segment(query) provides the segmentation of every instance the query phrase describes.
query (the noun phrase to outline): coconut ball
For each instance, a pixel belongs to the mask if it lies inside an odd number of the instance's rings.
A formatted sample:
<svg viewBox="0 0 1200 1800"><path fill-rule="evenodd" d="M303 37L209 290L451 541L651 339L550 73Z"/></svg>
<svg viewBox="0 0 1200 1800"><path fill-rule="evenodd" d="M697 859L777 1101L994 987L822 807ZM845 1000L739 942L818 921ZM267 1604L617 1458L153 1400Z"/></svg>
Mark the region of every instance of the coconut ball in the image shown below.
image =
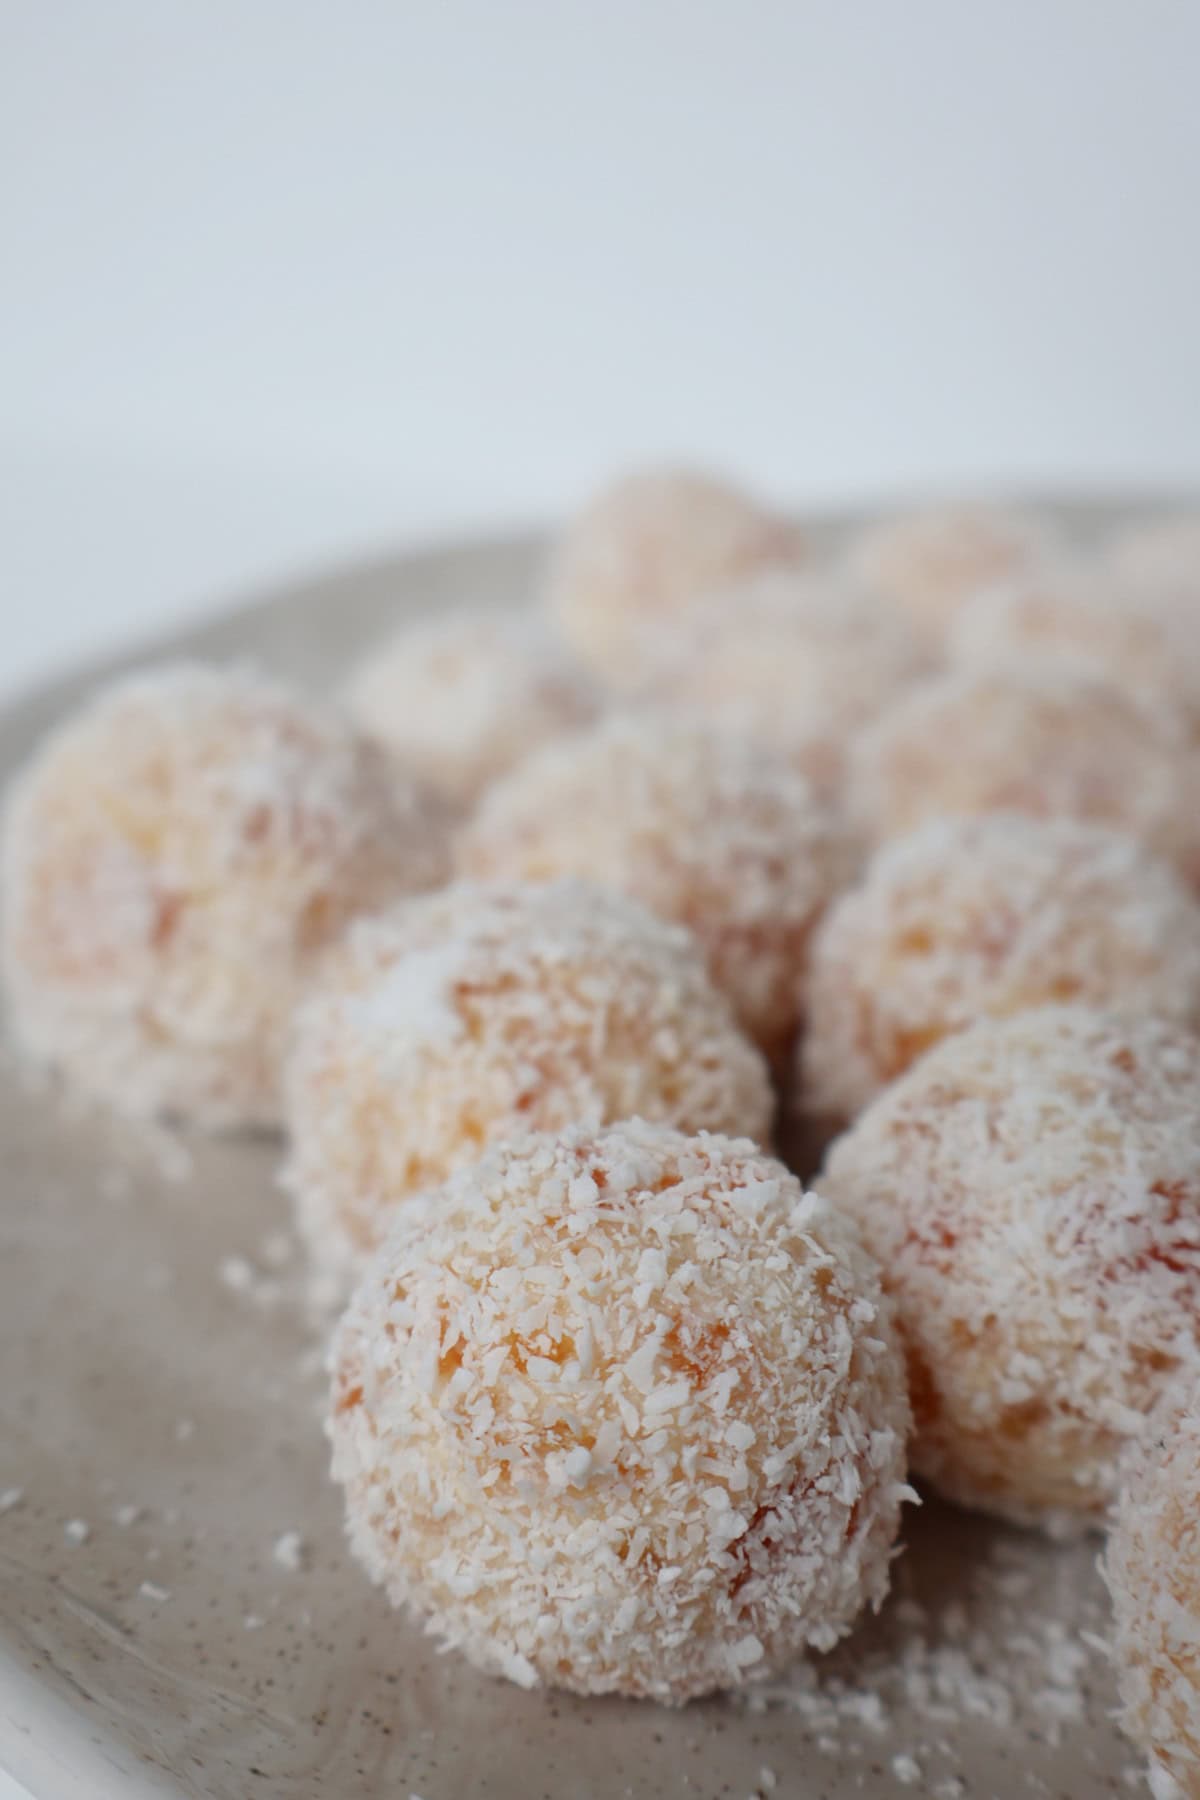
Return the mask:
<svg viewBox="0 0 1200 1800"><path fill-rule="evenodd" d="M1053 536L1046 524L1020 512L973 504L928 507L887 517L861 529L848 548L848 568L854 581L899 607L929 642L940 645L958 609L978 591L1035 564L1053 545Z"/></svg>
<svg viewBox="0 0 1200 1800"><path fill-rule="evenodd" d="M1098 676L1156 690L1170 677L1160 622L1137 606L1100 566L1081 559L1059 559L983 590L963 606L951 625L947 643L952 662L973 666L1052 662L1082 668Z"/></svg>
<svg viewBox="0 0 1200 1800"><path fill-rule="evenodd" d="M549 613L564 636L582 658L620 688L637 684L645 634L679 622L699 597L729 586L765 564L794 559L803 553L803 535L795 524L769 511L731 483L701 470L669 467L632 473L597 495L565 532L552 559L548 590Z"/></svg>
<svg viewBox="0 0 1200 1800"><path fill-rule="evenodd" d="M1200 881L1200 820L1191 798L1194 763L1181 717L1165 705L1155 706L1083 671L1062 668L1023 670L1009 667L954 671L918 685L862 734L853 750L850 775L851 804L865 831L877 840L903 834L930 817L1018 811L1041 817L1071 816L1116 826L1179 866L1189 878Z"/></svg>
<svg viewBox="0 0 1200 1800"><path fill-rule="evenodd" d="M211 1127L278 1123L281 1055L291 1011L318 957L351 917L442 877L444 842L414 791L394 778L338 715L247 669L180 664L144 670L103 690L45 741L9 796L3 840L4 966L13 1023L22 1047L37 1061L58 1066L79 1089L137 1117L167 1112Z"/></svg>
<svg viewBox="0 0 1200 1800"><path fill-rule="evenodd" d="M743 1027L773 1062L788 1052L803 1002L799 978L811 929L827 901L849 876L846 836L788 759L735 733L715 731L677 717L616 715L595 728L531 759L491 790L459 839L463 872L478 878L538 881L570 874L608 884L633 896L661 916L692 929L706 952L714 981L729 997Z"/></svg>
<svg viewBox="0 0 1200 1800"><path fill-rule="evenodd" d="M1114 1608L1114 1649L1126 1732L1151 1758L1150 1787L1157 1800L1192 1800L1200 1794L1200 1407L1194 1385L1169 1396L1129 1460L1103 1565Z"/></svg>
<svg viewBox="0 0 1200 1800"><path fill-rule="evenodd" d="M902 1371L871 1267L844 1221L752 1143L632 1122L504 1143L400 1214L334 1337L331 1423L334 1477L344 1485L350 1542L372 1578L486 1672L593 1694L620 1693L675 1703L755 1679L810 1646L826 1650L885 1595L902 1498L908 1413Z"/></svg>
<svg viewBox="0 0 1200 1800"><path fill-rule="evenodd" d="M999 814L935 820L878 851L858 888L838 898L816 931L812 945L800 1091L805 1109L833 1119L848 1120L931 1046L982 1017L1004 1017L1054 1002L1071 1001L1163 1015L1200 1027L1200 904L1177 872L1120 832L1080 821Z"/></svg>
<svg viewBox="0 0 1200 1800"><path fill-rule="evenodd" d="M646 683L646 698L661 705L684 709L757 737L791 757L819 788L836 790L842 779L847 746L853 736L930 666L927 652L905 619L874 597L852 590L830 575L816 576L799 568L778 567L757 572L735 589L716 595L690 615L686 631L668 633Z"/></svg>
<svg viewBox="0 0 1200 1800"><path fill-rule="evenodd" d="M1175 1022L1077 1007L1053 1007L979 1024L944 1040L875 1100L830 1151L819 1189L857 1222L892 1294L908 1358L915 1419L913 1466L952 1499L1018 1520L1066 1530L1101 1523L1116 1490L1119 1454L1174 1375L1200 1376L1200 1039Z"/></svg>
<svg viewBox="0 0 1200 1800"><path fill-rule="evenodd" d="M348 683L347 702L362 729L455 809L468 812L486 786L535 749L593 720L599 711L597 690L536 615L493 608L459 609L411 622L366 657Z"/></svg>
<svg viewBox="0 0 1200 1800"><path fill-rule="evenodd" d="M377 1245L399 1201L478 1157L483 1146L513 1135L639 1116L689 1130L712 1129L768 1140L774 1103L765 1061L738 1030L728 1003L709 981L701 951L689 933L662 921L616 891L569 880L542 886L481 887L468 882L412 901L354 927L300 1015L287 1086L292 1148L289 1182L316 1268L336 1273L351 1269Z"/></svg>

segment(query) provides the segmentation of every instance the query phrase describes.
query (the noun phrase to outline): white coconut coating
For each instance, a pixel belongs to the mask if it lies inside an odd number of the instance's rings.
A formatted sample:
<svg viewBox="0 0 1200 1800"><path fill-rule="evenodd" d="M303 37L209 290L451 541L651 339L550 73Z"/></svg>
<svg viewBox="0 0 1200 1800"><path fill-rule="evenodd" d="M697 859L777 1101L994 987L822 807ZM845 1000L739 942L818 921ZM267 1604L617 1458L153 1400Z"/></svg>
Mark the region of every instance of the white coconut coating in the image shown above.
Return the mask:
<svg viewBox="0 0 1200 1800"><path fill-rule="evenodd" d="M1058 1528L1101 1523L1115 1492L1120 1454L1175 1374L1200 1377L1200 1039L1174 1022L1061 1006L980 1023L938 1045L873 1102L830 1152L819 1189L852 1216L884 1271L908 1355L915 1420L913 1466L952 1498L993 1512Z"/></svg>
<svg viewBox="0 0 1200 1800"><path fill-rule="evenodd" d="M904 610L911 622L931 643L940 646L958 609L977 592L1036 563L1053 548L1054 536L1046 522L1014 510L965 503L925 507L884 518L862 528L851 542L846 562L853 580Z"/></svg>
<svg viewBox="0 0 1200 1800"><path fill-rule="evenodd" d="M940 1040L984 1017L1006 1017L1034 1007L1066 1001L1160 1015L1200 1027L1200 903L1180 875L1134 840L1109 828L1073 820L997 814L974 818L936 819L879 850L858 887L837 899L813 936L800 1087L802 1105L822 1117L850 1120L885 1086Z"/></svg>
<svg viewBox="0 0 1200 1800"><path fill-rule="evenodd" d="M619 688L638 684L645 635L681 620L698 599L728 587L765 564L795 559L804 552L803 534L794 523L772 512L730 482L700 469L669 467L632 473L598 494L564 532L552 559L547 594L550 616L577 654Z"/></svg>
<svg viewBox="0 0 1200 1800"><path fill-rule="evenodd" d="M849 739L929 667L928 651L902 615L879 599L854 590L830 574L782 566L756 572L737 587L712 597L688 616L686 629L666 633L646 684L645 697L658 704L685 709L756 736L792 757L820 789L836 789L841 782Z"/></svg>
<svg viewBox="0 0 1200 1800"><path fill-rule="evenodd" d="M344 1486L351 1544L373 1578L425 1617L430 1630L490 1673L592 1693L616 1692L673 1702L751 1681L810 1646L825 1650L885 1594L902 1498L908 1413L902 1369L870 1265L845 1222L751 1143L706 1135L690 1137L639 1121L504 1144L401 1213L334 1337L331 1429L334 1475Z"/></svg>
<svg viewBox="0 0 1200 1800"><path fill-rule="evenodd" d="M1200 1396L1194 1383L1170 1394L1126 1462L1125 1476L1105 1554L1104 1572L1113 1600L1115 1657L1126 1732L1151 1758L1150 1787L1157 1800L1195 1800L1200 1794Z"/></svg>
<svg viewBox="0 0 1200 1800"><path fill-rule="evenodd" d="M144 670L100 692L46 740L11 792L3 833L4 967L13 1026L26 1053L61 1069L78 1089L133 1115L174 1114L211 1126L278 1123L281 1055L291 1011L318 957L351 917L442 877L446 846L427 810L338 715L247 669L180 664Z"/></svg>
<svg viewBox="0 0 1200 1800"><path fill-rule="evenodd" d="M1006 667L955 671L918 684L862 734L852 751L849 781L852 809L866 833L877 840L904 834L931 817L1018 811L1041 817L1077 817L1118 827L1177 865L1190 880L1200 879L1200 813L1193 800L1195 762L1181 715L1165 705L1153 705L1083 671L1065 668L1023 669Z"/></svg>
<svg viewBox="0 0 1200 1800"><path fill-rule="evenodd" d="M617 715L529 760L491 790L458 841L462 871L477 878L537 881L573 874L617 887L665 918L691 928L704 948L714 980L729 997L743 1027L773 1062L788 1051L803 1003L801 974L810 930L829 899L848 880L852 861L843 829L787 758L733 732L715 731L679 717Z"/></svg>
<svg viewBox="0 0 1200 1800"><path fill-rule="evenodd" d="M947 639L952 661L976 666L1029 661L1065 662L1103 676L1136 684L1160 685L1165 675L1163 638L1157 620L1135 605L1132 598L1099 563L1081 558L1048 561L1007 581L993 584L969 600L954 618Z"/></svg>
<svg viewBox="0 0 1200 1800"><path fill-rule="evenodd" d="M363 730L454 808L468 811L486 786L532 751L597 717L600 702L595 686L535 613L482 607L435 614L408 624L362 659L347 688L347 704Z"/></svg>
<svg viewBox="0 0 1200 1800"><path fill-rule="evenodd" d="M323 1273L352 1272L379 1242L399 1202L477 1158L484 1146L507 1137L638 1116L692 1130L723 1131L767 1141L774 1102L766 1062L737 1028L729 1003L711 984L696 940L613 890L569 880L541 886L459 886L403 903L388 914L358 923L328 962L319 986L301 1011L287 1086L292 1149L288 1180L315 1267Z"/></svg>

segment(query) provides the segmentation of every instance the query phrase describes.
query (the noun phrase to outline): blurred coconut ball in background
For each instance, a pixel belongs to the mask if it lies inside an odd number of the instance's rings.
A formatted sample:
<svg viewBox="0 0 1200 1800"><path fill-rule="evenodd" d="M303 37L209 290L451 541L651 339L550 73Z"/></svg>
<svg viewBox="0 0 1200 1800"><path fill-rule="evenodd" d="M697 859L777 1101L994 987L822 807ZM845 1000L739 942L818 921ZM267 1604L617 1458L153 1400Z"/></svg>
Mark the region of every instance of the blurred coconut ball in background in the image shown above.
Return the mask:
<svg viewBox="0 0 1200 1800"><path fill-rule="evenodd" d="M596 685L533 610L478 607L439 612L407 623L361 657L345 688L347 705L363 731L458 812L468 813L487 786L536 749L598 717L602 700Z"/></svg>
<svg viewBox="0 0 1200 1800"><path fill-rule="evenodd" d="M645 640L668 627L682 627L690 610L714 591L725 590L766 565L796 560L806 553L802 529L720 476L692 467L665 467L632 472L598 494L563 531L552 553L546 595L549 615L566 642L584 662L618 690L627 690L641 681Z"/></svg>

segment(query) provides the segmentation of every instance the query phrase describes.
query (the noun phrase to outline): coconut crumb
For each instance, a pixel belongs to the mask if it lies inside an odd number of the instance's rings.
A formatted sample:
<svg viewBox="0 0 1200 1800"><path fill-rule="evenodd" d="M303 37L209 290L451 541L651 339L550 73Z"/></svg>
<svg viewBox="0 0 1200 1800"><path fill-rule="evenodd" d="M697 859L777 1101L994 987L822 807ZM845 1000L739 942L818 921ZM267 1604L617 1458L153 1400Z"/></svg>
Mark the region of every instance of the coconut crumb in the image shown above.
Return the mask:
<svg viewBox="0 0 1200 1800"><path fill-rule="evenodd" d="M119 1527L128 1528L141 1519L145 1509L136 1503L127 1503L119 1506L114 1510L113 1517L115 1522Z"/></svg>
<svg viewBox="0 0 1200 1800"><path fill-rule="evenodd" d="M171 1590L150 1581L143 1581L139 1587L139 1595L152 1602L161 1603L168 1601L171 1597Z"/></svg>
<svg viewBox="0 0 1200 1800"><path fill-rule="evenodd" d="M264 1309L275 1305L282 1297L283 1287L275 1277L264 1274L252 1264L247 1257L235 1253L222 1258L218 1264L218 1278L231 1292L246 1298L254 1305Z"/></svg>
<svg viewBox="0 0 1200 1800"><path fill-rule="evenodd" d="M16 1508L23 1502L25 1495L24 1489L18 1486L11 1486L0 1491L0 1514L6 1513Z"/></svg>
<svg viewBox="0 0 1200 1800"><path fill-rule="evenodd" d="M278 1565L290 1572L299 1572L303 1566L305 1555L305 1545L300 1533L294 1530L289 1530L280 1534L275 1541L273 1548L273 1558Z"/></svg>
<svg viewBox="0 0 1200 1800"><path fill-rule="evenodd" d="M64 1537L67 1543L73 1547L83 1546L88 1541L91 1535L90 1525L82 1519L72 1519L64 1525Z"/></svg>

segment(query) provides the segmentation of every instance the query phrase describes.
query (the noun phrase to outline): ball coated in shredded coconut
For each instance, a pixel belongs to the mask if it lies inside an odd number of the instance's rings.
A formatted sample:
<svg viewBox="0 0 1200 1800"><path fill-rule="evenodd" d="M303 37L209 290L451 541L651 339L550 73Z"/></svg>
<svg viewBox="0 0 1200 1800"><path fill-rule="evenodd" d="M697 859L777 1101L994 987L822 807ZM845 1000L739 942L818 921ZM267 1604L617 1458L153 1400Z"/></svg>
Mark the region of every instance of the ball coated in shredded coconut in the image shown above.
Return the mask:
<svg viewBox="0 0 1200 1800"><path fill-rule="evenodd" d="M339 716L275 682L246 670L180 664L144 670L105 689L48 737L12 790L3 832L4 966L14 1027L24 1049L40 1062L57 1065L77 1088L137 1117L169 1112L211 1127L278 1123L280 1059L290 1013L315 961L351 917L442 876L446 849L428 813Z"/></svg>
<svg viewBox="0 0 1200 1800"><path fill-rule="evenodd" d="M665 918L689 927L702 943L715 983L728 995L744 1029L774 1062L788 1053L803 1002L801 975L810 930L827 902L849 876L851 860L845 834L787 758L735 733L707 729L691 721L648 714L636 717L618 715L530 760L491 790L459 840L461 868L476 878L542 880L573 874L617 887Z"/></svg>
<svg viewBox="0 0 1200 1800"><path fill-rule="evenodd" d="M878 599L853 590L829 575L781 567L761 571L695 609L685 628L668 632L653 661L644 696L653 702L689 711L744 731L788 754L821 790L840 786L849 739L929 667L928 653L905 619Z"/></svg>
<svg viewBox="0 0 1200 1800"><path fill-rule="evenodd" d="M351 1545L371 1576L480 1667L522 1683L679 1701L755 1679L808 1647L827 1649L884 1596L902 1498L908 1410L902 1371L871 1265L843 1220L752 1144L635 1123L504 1144L403 1214L362 1282L334 1339L331 1423L334 1475L344 1486Z"/></svg>
<svg viewBox="0 0 1200 1800"><path fill-rule="evenodd" d="M1200 1794L1200 1400L1194 1383L1170 1395L1129 1457L1104 1560L1104 1572L1113 1600L1115 1658L1126 1732L1151 1758L1150 1787L1157 1800L1195 1800Z"/></svg>
<svg viewBox="0 0 1200 1800"><path fill-rule="evenodd" d="M1165 1016L1200 1028L1200 903L1179 875L1123 833L1081 821L998 814L963 819L937 819L878 851L858 887L835 901L812 941L800 1091L803 1106L818 1115L847 1121L936 1042L984 1017L1004 1017L1050 1003L1068 1001Z"/></svg>
<svg viewBox="0 0 1200 1800"><path fill-rule="evenodd" d="M300 1014L287 1086L292 1144L289 1182L315 1267L323 1273L352 1272L379 1242L399 1202L477 1158L483 1147L505 1137L638 1116L691 1130L708 1129L768 1140L774 1103L765 1061L738 1029L728 1002L711 984L696 941L617 892L573 880L541 886L455 886L357 924L326 966L320 984Z"/></svg>
<svg viewBox="0 0 1200 1800"><path fill-rule="evenodd" d="M1018 811L1041 817L1076 817L1118 827L1177 865L1190 880L1200 880L1200 813L1193 801L1195 762L1181 716L1165 706L1155 707L1085 672L1063 668L1037 670L1006 668L955 671L915 686L860 737L851 754L851 806L864 829L877 840L904 834L931 817Z"/></svg>
<svg viewBox="0 0 1200 1800"><path fill-rule="evenodd" d="M598 691L535 614L496 608L457 609L412 622L369 653L355 670L347 689L347 704L363 730L454 808L468 812L485 787L535 749L595 719L599 709Z"/></svg>
<svg viewBox="0 0 1200 1800"><path fill-rule="evenodd" d="M670 467L631 473L597 495L564 532L552 559L547 596L551 618L578 654L620 689L639 682L641 652L647 634L680 621L696 601L770 563L795 560L803 551L803 534L794 523L768 510L733 484L703 470Z"/></svg>
<svg viewBox="0 0 1200 1800"><path fill-rule="evenodd" d="M1176 1023L1062 1006L984 1022L942 1042L874 1101L831 1150L819 1191L853 1218L883 1269L908 1355L915 1422L912 1466L951 1497L1002 1515L1066 1530L1101 1523L1116 1490L1120 1454L1173 1377L1200 1378L1200 1039Z"/></svg>
<svg viewBox="0 0 1200 1800"><path fill-rule="evenodd" d="M923 507L863 526L849 548L847 566L854 581L903 609L916 629L934 644L941 643L958 609L980 590L1035 564L1053 545L1053 535L1044 522L1018 512L974 504Z"/></svg>
<svg viewBox="0 0 1200 1800"><path fill-rule="evenodd" d="M949 659L958 666L978 668L1022 664L1028 667L1059 665L1079 670L1141 694L1150 705L1163 703L1181 712L1195 736L1200 735L1200 624L1189 609L1156 605L1131 582L1119 580L1099 562L1058 560L979 594L956 616L948 641ZM1200 570L1195 581L1200 598Z"/></svg>

